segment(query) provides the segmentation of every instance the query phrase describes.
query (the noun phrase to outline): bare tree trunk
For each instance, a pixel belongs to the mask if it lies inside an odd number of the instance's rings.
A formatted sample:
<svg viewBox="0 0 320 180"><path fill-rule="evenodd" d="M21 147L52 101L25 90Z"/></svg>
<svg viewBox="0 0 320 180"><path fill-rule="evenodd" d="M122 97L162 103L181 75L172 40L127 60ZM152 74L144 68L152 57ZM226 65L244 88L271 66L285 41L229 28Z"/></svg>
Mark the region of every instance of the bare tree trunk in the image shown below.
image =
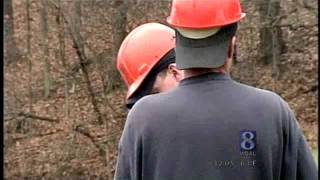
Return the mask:
<svg viewBox="0 0 320 180"><path fill-rule="evenodd" d="M272 60L272 42L270 42L270 38L272 41L271 32L268 27L264 27L268 25L269 25L270 18L268 15L268 5L270 0L267 1L263 1L263 3L258 1L256 2L257 4L257 8L259 12L260 22L261 22L261 26L259 29L260 40L259 55L261 56L262 60L265 64L267 64L271 62L270 59Z"/></svg>
<svg viewBox="0 0 320 180"><path fill-rule="evenodd" d="M281 54L284 49L285 44L284 41L282 37L282 31L281 27L278 27L279 22L281 19L280 9L281 10L280 4L280 0L270 0L269 8L268 9L268 13L271 17L272 19L271 24L272 30L271 28L272 44L272 63L273 77L277 80L280 74L279 68L280 56Z"/></svg>
<svg viewBox="0 0 320 180"><path fill-rule="evenodd" d="M59 40L59 52L61 61L65 71L64 74L64 80L65 88L64 86L65 100L65 117L67 121L69 118L69 101L68 82L68 72L69 68L67 65L65 57L65 34L64 23L62 15L62 9L61 11L62 6L61 4L61 0L58 0L58 10L56 19L57 21L59 32L58 36Z"/></svg>
<svg viewBox="0 0 320 180"><path fill-rule="evenodd" d="M42 0L41 16L41 22L42 40L43 53L44 63L44 70L43 68L44 74L44 93L46 98L49 97L50 94L51 82L49 68L49 64L48 60L49 56L48 41L48 26L47 7L47 0Z"/></svg>
<svg viewBox="0 0 320 180"><path fill-rule="evenodd" d="M128 0L113 0L113 6L116 10L114 15L112 19L112 32L113 36L112 51L112 58L110 64L108 64L106 68L107 70L107 76L106 81L107 79L107 85L105 90L107 91L115 89L121 86L122 85L121 81L120 76L116 68L116 62L118 51L123 40L126 36L127 35L126 28L127 22ZM112 175L110 167L110 157L109 150L111 147L110 143L107 142L106 154L107 168L107 173L108 179L112 179ZM106 131L109 132L108 122L107 124L106 122Z"/></svg>
<svg viewBox="0 0 320 180"><path fill-rule="evenodd" d="M279 31L278 33L278 28L274 28L273 30L272 28L272 47L273 51L272 62L272 70L273 70L272 72L273 78L278 79L279 75L280 75L279 66L280 53L279 52L279 44L278 37Z"/></svg>
<svg viewBox="0 0 320 180"><path fill-rule="evenodd" d="M112 19L112 32L113 36L112 51L112 59L110 64L105 68L109 71L107 71L107 84L108 90L112 90L120 86L122 81L121 82L120 76L116 68L116 60L118 51L121 44L123 40L127 34L126 29L127 20L128 0L114 0L113 2L113 6L116 10L114 15Z"/></svg>
<svg viewBox="0 0 320 180"><path fill-rule="evenodd" d="M58 0L59 8L56 10L58 11L57 13L56 20L58 25L59 33L58 35L60 48L59 47L59 52L62 64L66 71L67 66L65 58L65 32L63 19L62 15L61 4L61 0Z"/></svg>
<svg viewBox="0 0 320 180"><path fill-rule="evenodd" d="M280 55L284 50L285 49L284 42L282 37L282 33L281 29L282 28L277 26L278 21L281 19L280 14L280 0L270 0L268 1L256 1L257 5L260 16L260 19L262 23L262 27L260 27L260 42L259 53L264 63L267 64L274 63L275 61L279 62L279 56L274 55L276 51ZM274 43L279 44L276 46L274 46ZM277 30L272 30L275 29ZM276 48L278 49L273 49Z"/></svg>
<svg viewBox="0 0 320 180"><path fill-rule="evenodd" d="M27 28L27 54L26 56L28 60L29 80L28 84L29 88L29 102L30 100L29 109L29 113L32 113L33 109L32 107L33 105L32 85L32 63L30 55L31 53L31 35L30 16L30 0L26 0L26 8L27 14L26 18Z"/></svg>
<svg viewBox="0 0 320 180"><path fill-rule="evenodd" d="M81 33L81 0L75 0L74 3L74 8L75 6L73 21L74 19L74 28L73 28L76 40L78 43L80 51L84 53L83 55L85 55L85 50L84 45L82 41L81 35L80 31Z"/></svg>
<svg viewBox="0 0 320 180"><path fill-rule="evenodd" d="M67 121L69 118L69 111L70 113L69 106L69 99L68 84L68 79L66 75L67 72L65 72L64 80L65 84L64 90L65 94L65 109L64 107L65 111L65 117Z"/></svg>
<svg viewBox="0 0 320 180"><path fill-rule="evenodd" d="M79 29L80 32L81 23L82 25L81 19L81 15L82 17L81 12L82 12L81 5L81 0L75 0L75 12L74 16L75 15L74 19L75 21L75 25L77 29Z"/></svg>
<svg viewBox="0 0 320 180"><path fill-rule="evenodd" d="M4 0L4 39L5 37L4 43L5 47L4 45L5 59L4 64L7 65L14 61L17 61L21 56L21 54L17 46L14 36L14 20L13 13L12 0Z"/></svg>

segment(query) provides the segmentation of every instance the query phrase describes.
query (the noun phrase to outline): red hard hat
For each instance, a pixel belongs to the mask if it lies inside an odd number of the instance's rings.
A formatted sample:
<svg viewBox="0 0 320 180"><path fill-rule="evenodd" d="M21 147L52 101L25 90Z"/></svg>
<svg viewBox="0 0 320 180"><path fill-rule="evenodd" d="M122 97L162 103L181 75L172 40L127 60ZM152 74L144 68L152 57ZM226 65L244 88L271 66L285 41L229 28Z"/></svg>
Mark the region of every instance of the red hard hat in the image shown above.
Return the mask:
<svg viewBox="0 0 320 180"><path fill-rule="evenodd" d="M186 28L195 29L203 29L208 28L219 27L234 23L241 19L246 15L242 11L240 5L240 0L172 0L172 6L170 15L167 19L167 22L174 27Z"/></svg>
<svg viewBox="0 0 320 180"><path fill-rule="evenodd" d="M122 43L119 50L117 58L117 68L119 71L128 88L127 94L126 98L128 99L138 88L151 70L161 59L165 55L172 49L175 47L175 31L171 28L167 26L157 23L148 23L140 26L136 28L131 32L127 36Z"/></svg>

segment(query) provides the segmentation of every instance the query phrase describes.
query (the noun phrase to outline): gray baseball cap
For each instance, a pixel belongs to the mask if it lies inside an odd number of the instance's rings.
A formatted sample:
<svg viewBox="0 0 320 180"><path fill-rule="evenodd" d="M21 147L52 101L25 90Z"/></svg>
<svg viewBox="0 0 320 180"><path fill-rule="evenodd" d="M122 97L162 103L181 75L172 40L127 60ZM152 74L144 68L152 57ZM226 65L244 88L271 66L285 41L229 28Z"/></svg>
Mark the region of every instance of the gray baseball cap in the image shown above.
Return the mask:
<svg viewBox="0 0 320 180"><path fill-rule="evenodd" d="M176 29L176 63L178 69L203 68L215 68L220 67L224 64L228 54L228 50L229 44L232 38L235 34L237 29L237 24L235 23L219 28L216 32L209 36L201 39L197 37L196 39L188 37L180 31Z"/></svg>

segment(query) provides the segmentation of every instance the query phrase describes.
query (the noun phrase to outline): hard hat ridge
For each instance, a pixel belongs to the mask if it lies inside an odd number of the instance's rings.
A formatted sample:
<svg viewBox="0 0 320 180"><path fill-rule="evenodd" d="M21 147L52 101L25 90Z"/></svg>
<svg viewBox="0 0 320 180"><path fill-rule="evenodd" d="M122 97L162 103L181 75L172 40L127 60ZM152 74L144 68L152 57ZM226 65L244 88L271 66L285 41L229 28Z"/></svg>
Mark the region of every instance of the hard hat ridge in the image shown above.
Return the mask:
<svg viewBox="0 0 320 180"><path fill-rule="evenodd" d="M240 21L241 19L245 17L245 13L242 12L240 4L240 0L173 0L170 14L167 20L168 24L176 28L202 29L217 27L221 27L230 24Z"/></svg>

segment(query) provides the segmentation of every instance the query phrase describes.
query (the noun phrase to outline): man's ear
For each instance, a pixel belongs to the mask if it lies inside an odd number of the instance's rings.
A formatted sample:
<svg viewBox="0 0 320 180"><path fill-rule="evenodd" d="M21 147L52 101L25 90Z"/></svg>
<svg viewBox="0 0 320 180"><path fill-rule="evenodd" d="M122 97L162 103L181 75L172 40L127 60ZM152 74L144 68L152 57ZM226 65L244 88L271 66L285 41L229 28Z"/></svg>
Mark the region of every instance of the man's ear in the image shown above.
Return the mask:
<svg viewBox="0 0 320 180"><path fill-rule="evenodd" d="M237 37L233 36L229 44L228 53L228 58L232 58L233 56L233 55L235 48L236 38Z"/></svg>
<svg viewBox="0 0 320 180"><path fill-rule="evenodd" d="M179 82L183 79L183 75L181 70L177 69L176 64L177 63L171 63L168 67L168 72L173 75L173 76L177 82Z"/></svg>

